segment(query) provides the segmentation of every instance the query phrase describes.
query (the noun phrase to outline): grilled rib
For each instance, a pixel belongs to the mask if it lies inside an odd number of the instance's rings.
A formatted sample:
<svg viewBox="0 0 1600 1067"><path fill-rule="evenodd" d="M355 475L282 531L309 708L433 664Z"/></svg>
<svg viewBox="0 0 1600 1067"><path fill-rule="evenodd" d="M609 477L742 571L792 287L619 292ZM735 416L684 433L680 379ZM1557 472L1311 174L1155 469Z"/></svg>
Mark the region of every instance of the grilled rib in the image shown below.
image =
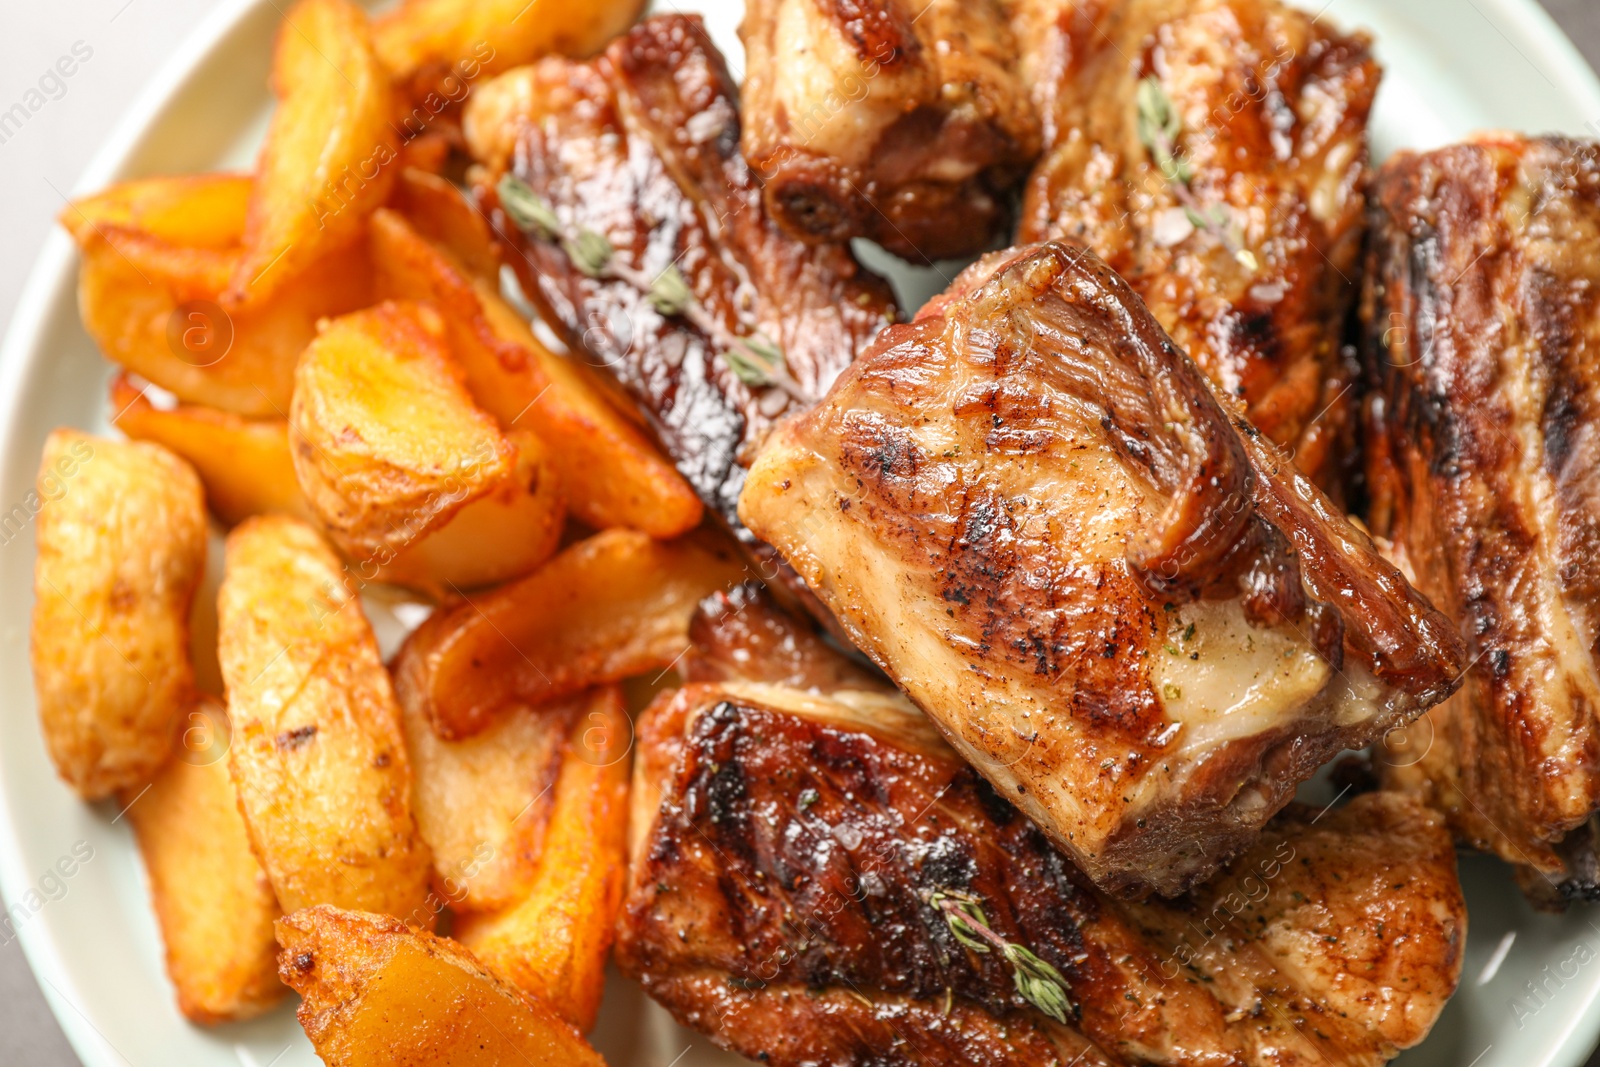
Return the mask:
<svg viewBox="0 0 1600 1067"><path fill-rule="evenodd" d="M1007 799L1021 806L1103 890L1179 894L1245 847L1321 762L1405 724L1453 691L1464 659L1459 635L1269 442L1226 410L1198 368L1174 347L1134 293L1089 252L1051 243L976 264L911 325L893 327L841 377L822 404L777 429L752 471L740 507L749 528L779 550L865 650Z"/></svg>
<svg viewBox="0 0 1600 1067"><path fill-rule="evenodd" d="M516 70L479 89L466 111L465 130L474 156L484 167L476 192L489 211L527 295L577 352L585 352L612 376L647 419L667 453L710 508L748 542L734 512L748 461L774 421L809 397L820 396L861 347L897 315L888 284L861 268L844 247L805 245L782 232L763 207L759 184L741 155L737 89L698 17L673 15L650 18L613 42L601 57L585 64L556 58ZM796 396L777 386L746 385L728 358L726 339L709 336L682 314L663 314L645 290L614 277L594 278L576 265L561 242L522 232L502 210L495 187L509 171L552 208L570 237L587 230L606 236L624 267L652 282L676 264L702 312L726 334L774 342Z"/></svg>
<svg viewBox="0 0 1600 1067"><path fill-rule="evenodd" d="M635 780L633 861L617 946L617 963L682 1022L727 1048L775 1067L998 1064L1377 1065L1425 1036L1458 980L1466 919L1451 842L1440 816L1400 794L1365 794L1338 812L1291 808L1272 823L1255 846L1209 884L1177 902L1130 904L1099 894L1035 828L940 742L914 712L885 697L845 692L826 697L768 685L732 681L691 685L656 704L641 722ZM977 902L993 933L1057 969L1070 1007L1058 1023L1021 995L1011 965L997 952L972 952L957 939L936 892Z"/></svg>
<svg viewBox="0 0 1600 1067"><path fill-rule="evenodd" d="M835 242L866 236L906 258L920 261L976 253L988 246L1008 217L1007 192L1022 179L1039 149L1039 123L1015 66L1019 50L1001 0L750 0L741 32L746 48L743 151L764 183L766 206L779 223L804 240Z"/></svg>
<svg viewBox="0 0 1600 1067"><path fill-rule="evenodd" d="M1029 182L1018 241L1063 239L1090 246L1144 298L1163 326L1227 393L1245 405L1252 422L1282 447L1323 487L1335 488L1349 459L1355 419L1353 359L1341 354L1341 341L1354 298L1362 235L1368 116L1381 75L1365 35L1341 35L1326 23L1273 0L1017 0L1018 38L1029 47L1025 68L1045 120L1046 155ZM1173 108L1172 165L1164 170L1140 117L1156 119L1162 100Z"/></svg>
<svg viewBox="0 0 1600 1067"><path fill-rule="evenodd" d="M1461 838L1523 867L1523 882L1543 904L1600 898L1590 823L1600 803L1600 310L1600 156L1594 143L1496 135L1430 153L1403 153L1386 164L1374 182L1368 267L1362 308L1365 368L1372 388L1366 407L1373 528L1396 542L1422 590L1459 623L1472 665L1461 692L1380 752L1388 782L1421 793L1446 811Z"/></svg>

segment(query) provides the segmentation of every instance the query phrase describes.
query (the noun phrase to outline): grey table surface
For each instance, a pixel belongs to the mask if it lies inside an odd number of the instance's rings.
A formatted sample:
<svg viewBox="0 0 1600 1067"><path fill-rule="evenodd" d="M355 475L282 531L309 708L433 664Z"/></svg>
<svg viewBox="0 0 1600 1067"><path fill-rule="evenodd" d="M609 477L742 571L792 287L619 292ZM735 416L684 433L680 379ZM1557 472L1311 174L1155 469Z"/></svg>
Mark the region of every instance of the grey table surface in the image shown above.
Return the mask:
<svg viewBox="0 0 1600 1067"><path fill-rule="evenodd" d="M93 53L52 103L44 122L37 119L0 142L0 230L10 251L0 259L0 322L8 321L38 250L64 197L121 115L133 93L146 82L215 0L71 0L65 3L40 4L3 0L5 27L0 34L0 102L16 101L56 59L81 42ZM46 1005L17 940L0 945L0 1064L36 1067L75 1067L79 1063ZM1600 0L1541 0L1593 64L1600 68ZM1600 1067L1599 1051L1587 1067Z"/></svg>

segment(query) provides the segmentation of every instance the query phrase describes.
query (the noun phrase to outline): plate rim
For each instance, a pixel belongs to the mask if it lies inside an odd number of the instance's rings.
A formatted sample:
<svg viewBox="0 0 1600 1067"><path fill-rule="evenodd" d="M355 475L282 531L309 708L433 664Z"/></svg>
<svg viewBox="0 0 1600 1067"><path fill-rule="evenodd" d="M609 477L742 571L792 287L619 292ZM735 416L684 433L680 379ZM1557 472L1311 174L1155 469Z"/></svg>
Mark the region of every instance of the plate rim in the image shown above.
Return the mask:
<svg viewBox="0 0 1600 1067"><path fill-rule="evenodd" d="M128 176L130 162L159 119L187 88L199 69L222 42L265 6L279 7L277 0L221 0L190 32L134 98L72 188L74 198ZM9 456L15 446L24 385L43 360L41 348L49 314L63 288L73 288L76 254L68 235L53 225L24 282L0 347L0 456ZM1579 96L1582 108L1594 115L1589 133L1600 140L1600 76L1538 0L1464 0L1533 65L1535 60L1552 65L1548 77L1559 90ZM47 921L22 925L16 932L32 975L75 1054L86 1067L112 1067L128 1063L78 1007L78 984ZM1595 982L1583 1010L1575 1013L1546 1067L1581 1067L1600 1038L1600 982ZM0 787L0 895L13 902L30 888L15 813L6 790Z"/></svg>

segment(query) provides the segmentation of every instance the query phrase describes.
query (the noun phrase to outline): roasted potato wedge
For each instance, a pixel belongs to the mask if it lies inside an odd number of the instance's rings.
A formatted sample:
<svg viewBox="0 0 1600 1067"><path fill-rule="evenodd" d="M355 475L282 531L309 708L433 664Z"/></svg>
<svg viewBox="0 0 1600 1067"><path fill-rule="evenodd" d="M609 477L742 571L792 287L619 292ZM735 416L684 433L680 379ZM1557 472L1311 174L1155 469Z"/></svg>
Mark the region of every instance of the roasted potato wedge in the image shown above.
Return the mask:
<svg viewBox="0 0 1600 1067"><path fill-rule="evenodd" d="M142 854L166 950L166 963L181 1012L195 1023L214 1023L252 1018L278 1002L288 991L277 979L274 922L281 914L270 883L251 847L227 764L227 721L223 706L208 699L192 708L178 753L144 790L125 789L121 798Z"/></svg>
<svg viewBox="0 0 1600 1067"><path fill-rule="evenodd" d="M190 611L194 593L206 567L206 521L201 483L187 464L159 445L109 441L61 428L47 438L34 494L25 507L37 512L37 555L32 623L32 664L44 739L60 776L86 799L104 798L120 788L147 783L168 757L178 716L189 706L194 683L189 651Z"/></svg>
<svg viewBox="0 0 1600 1067"><path fill-rule="evenodd" d="M411 773L397 704L374 637L337 557L314 529L285 515L250 519L230 533L219 600L219 654L233 730L230 764L250 837L286 912L325 902L409 918L421 926L433 921L425 903L431 860L417 832L411 809Z"/></svg>
<svg viewBox="0 0 1600 1067"><path fill-rule="evenodd" d="M297 475L309 502L339 547L354 560L388 562L397 552L448 521L463 506L512 481L516 451L490 416L479 410L461 382L445 341L443 324L432 308L410 303L387 303L328 323L300 360L290 418L290 441Z"/></svg>
<svg viewBox="0 0 1600 1067"><path fill-rule="evenodd" d="M220 307L221 294L241 257L237 246L181 245L143 230L80 226L79 304L84 326L106 357L184 400L251 417L285 417L291 397L295 362L315 334L318 320L370 303L370 274L364 244L352 245L316 261L268 301L230 314Z"/></svg>
<svg viewBox="0 0 1600 1067"><path fill-rule="evenodd" d="M640 428L613 408L581 368L545 349L519 315L501 300L495 283L475 279L457 258L422 237L401 215L382 210L371 220L370 243L379 294L391 298L429 301L440 309L449 328L451 344L474 398L504 426L529 425L551 446L574 515L594 529L628 526L661 538L677 537L698 525L703 507L691 488L645 437Z"/></svg>
<svg viewBox="0 0 1600 1067"><path fill-rule="evenodd" d="M232 526L252 516L275 513L291 515L308 522L316 521L296 479L289 449L286 419L248 419L217 409L189 404L160 410L122 374L112 384L111 401L115 425L131 438L159 443L189 462L199 474L210 510L226 525Z"/></svg>
<svg viewBox="0 0 1600 1067"><path fill-rule="evenodd" d="M554 555L561 541L567 509L563 485L549 448L531 431L514 430L505 436L515 450L511 476L488 493L462 507L440 527L400 549L377 573L379 580L407 586L439 599L454 592L503 582L527 574Z"/></svg>
<svg viewBox="0 0 1600 1067"><path fill-rule="evenodd" d="M277 923L281 978L304 998L297 1016L320 1058L330 1067L484 1067L488 1065L531 1065L535 1067L604 1067L604 1062L573 1026L544 1005L495 977L459 944L405 926L391 918L321 907L286 916Z"/></svg>
<svg viewBox="0 0 1600 1067"><path fill-rule="evenodd" d="M209 174L151 178L120 183L97 194L74 201L61 213L60 220L80 247L107 229L142 233L176 246L225 250L238 246L244 230L253 180L249 175Z"/></svg>
<svg viewBox="0 0 1600 1067"><path fill-rule="evenodd" d="M646 0L508 0L402 0L401 4L376 20L373 30L379 54L398 79L405 80L428 66L457 72L468 81L524 64L547 54L559 54L580 58L593 54L638 19Z"/></svg>
<svg viewBox="0 0 1600 1067"><path fill-rule="evenodd" d="M366 14L348 0L301 0L286 13L274 50L272 77L277 103L257 165L243 242L244 249L225 294L224 306L231 311L261 304L315 262L359 239L369 213L388 198L398 156L395 129L395 100L387 72L375 52Z"/></svg>
<svg viewBox="0 0 1600 1067"><path fill-rule="evenodd" d="M669 667L688 648L687 631L690 617L700 600L747 577L738 552L732 545L703 535L660 543L637 531L614 529L574 544L529 576L476 597L437 610L408 639L394 662L396 692L410 712L425 714L441 737L455 740L480 732L503 710L519 704L537 706L594 686Z"/></svg>
<svg viewBox="0 0 1600 1067"><path fill-rule="evenodd" d="M537 875L569 732L584 706L585 697L550 705L509 709L481 733L458 742L439 739L424 713L405 709L405 731L415 779L414 800L419 830L432 851L436 890L458 913L502 909L526 897Z"/></svg>
<svg viewBox="0 0 1600 1067"><path fill-rule="evenodd" d="M459 187L437 174L413 168L402 171L391 199L391 205L420 237L448 253L475 280L498 286L500 277L501 253L485 216Z"/></svg>
<svg viewBox="0 0 1600 1067"><path fill-rule="evenodd" d="M625 875L629 801L631 729L620 689L614 686L595 690L568 739L555 799L533 883L522 900L497 913L463 916L453 934L492 970L550 1006L585 1032L593 1027L603 991L605 962L610 948Z"/></svg>
<svg viewBox="0 0 1600 1067"><path fill-rule="evenodd" d="M549 558L559 545L565 511L558 478L546 446L532 433L515 431L506 436L516 450L513 477L487 495L465 506L441 527L398 550L384 565L368 559L354 573L358 580L398 583L439 597L453 589L469 589L522 576ZM259 514L287 514L318 527L321 523L307 501L294 471L287 420L252 420L206 407L183 405L165 410L157 408L121 375L112 385L114 423L130 437L162 444L195 466L204 485L209 507L229 527Z"/></svg>

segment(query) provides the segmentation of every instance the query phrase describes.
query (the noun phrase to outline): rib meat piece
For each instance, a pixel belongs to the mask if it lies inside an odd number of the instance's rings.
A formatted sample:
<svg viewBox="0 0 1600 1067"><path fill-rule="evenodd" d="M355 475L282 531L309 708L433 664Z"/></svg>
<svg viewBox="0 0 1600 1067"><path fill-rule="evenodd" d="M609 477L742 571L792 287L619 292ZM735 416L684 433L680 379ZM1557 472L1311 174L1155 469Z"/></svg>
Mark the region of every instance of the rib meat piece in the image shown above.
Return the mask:
<svg viewBox="0 0 1600 1067"><path fill-rule="evenodd" d="M1461 691L1380 753L1389 782L1422 793L1446 811L1461 838L1526 868L1523 880L1545 904L1600 897L1589 821L1600 805L1600 313L1600 158L1593 143L1496 135L1432 152L1397 156L1375 178L1363 317L1365 366L1372 388L1366 407L1373 528L1396 543L1421 589L1460 624L1472 665Z"/></svg>
<svg viewBox="0 0 1600 1067"><path fill-rule="evenodd" d="M867 342L897 315L888 284L861 268L844 247L805 245L784 233L765 211L758 182L739 153L740 125L737 91L697 16L658 16L645 21L618 39L594 62L554 59L511 72L476 91L465 115L465 131L482 173L476 185L526 293L571 345L609 373L644 414L665 450L707 504L741 534L734 508L752 453L776 419L824 390ZM569 239L588 231L608 238L618 264L646 288L614 277L592 277L575 264L563 242L521 231L502 208L496 187L509 171L552 209ZM790 389L745 384L726 355L728 337L759 338L779 348ZM674 264L686 282L698 309L718 329L710 336L683 314L663 314L646 289Z"/></svg>
<svg viewBox="0 0 1600 1067"><path fill-rule="evenodd" d="M1441 817L1403 794L1367 793L1336 812L1293 808L1276 818L1253 848L1206 886L1177 902L1132 904L1100 894L1033 826L941 743L914 712L845 692L829 698L759 683L694 684L657 702L641 721L635 776L633 861L616 950L619 967L686 1024L727 1048L775 1067L920 1065L1376 1065L1425 1037L1458 979L1467 922L1450 838ZM1056 969L1069 1006L1057 1023L1020 994L1011 962L963 946L938 902L952 896L975 903L993 933Z"/></svg>
<svg viewBox="0 0 1600 1067"><path fill-rule="evenodd" d="M745 522L795 568L851 635L1001 792L1034 819L1098 885L1111 892L1179 894L1245 847L1321 762L1405 724L1454 691L1464 660L1459 635L1266 439L1225 407L1197 366L1175 348L1131 289L1088 251L1053 243L994 257L972 268L910 325L888 329L817 407L779 427L753 469L740 505Z"/></svg>
<svg viewBox="0 0 1600 1067"><path fill-rule="evenodd" d="M750 0L741 32L746 49L744 152L764 183L767 208L789 231L806 240L836 242L864 236L917 261L976 253L987 247L1007 220L1007 191L1022 179L1039 150L1039 122L1015 67L1019 50L1001 0Z"/></svg>
<svg viewBox="0 0 1600 1067"><path fill-rule="evenodd" d="M1046 154L1028 184L1019 241L1062 239L1088 245L1133 286L1169 333L1227 392L1245 405L1252 422L1290 454L1319 484L1333 488L1352 454L1354 360L1340 353L1345 324L1353 303L1362 236L1368 117L1381 74L1364 34L1341 35L1326 22L1272 0L1017 0L1018 36L1029 49L1024 66L1045 120ZM1165 140L1170 153L1166 169L1157 142Z"/></svg>

